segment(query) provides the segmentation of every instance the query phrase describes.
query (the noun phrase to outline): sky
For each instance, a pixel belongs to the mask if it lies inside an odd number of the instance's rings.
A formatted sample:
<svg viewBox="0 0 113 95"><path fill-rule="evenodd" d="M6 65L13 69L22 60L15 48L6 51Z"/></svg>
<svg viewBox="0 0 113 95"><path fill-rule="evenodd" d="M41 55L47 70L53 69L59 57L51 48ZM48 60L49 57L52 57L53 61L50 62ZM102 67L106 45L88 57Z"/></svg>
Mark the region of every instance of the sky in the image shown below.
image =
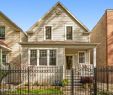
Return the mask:
<svg viewBox="0 0 113 95"><path fill-rule="evenodd" d="M47 12L51 9L52 5L53 6L59 1L74 15L76 16L78 20L82 22L89 30L93 30L92 29L96 24L104 13L106 9L113 9L113 0L0 0L0 11L1 11L7 16L21 28L25 31L26 31L36 22Z"/></svg>

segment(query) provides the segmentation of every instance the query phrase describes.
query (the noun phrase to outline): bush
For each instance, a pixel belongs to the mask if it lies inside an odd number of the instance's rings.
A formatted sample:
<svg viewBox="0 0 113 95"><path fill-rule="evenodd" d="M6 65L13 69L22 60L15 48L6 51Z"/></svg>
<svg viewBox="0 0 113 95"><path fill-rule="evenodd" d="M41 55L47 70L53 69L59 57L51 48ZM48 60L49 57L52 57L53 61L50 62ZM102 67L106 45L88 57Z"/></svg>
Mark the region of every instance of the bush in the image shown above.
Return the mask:
<svg viewBox="0 0 113 95"><path fill-rule="evenodd" d="M99 95L113 95L113 93L106 91L100 91L96 94Z"/></svg>
<svg viewBox="0 0 113 95"><path fill-rule="evenodd" d="M33 83L33 86L39 86L39 85L38 81L37 81Z"/></svg>
<svg viewBox="0 0 113 95"><path fill-rule="evenodd" d="M68 81L69 80L65 79L61 81L57 80L55 82L55 86L64 86L68 85Z"/></svg>
<svg viewBox="0 0 113 95"><path fill-rule="evenodd" d="M89 83L93 83L93 77L81 77L81 78L80 82L84 84Z"/></svg>
<svg viewBox="0 0 113 95"><path fill-rule="evenodd" d="M68 79L64 79L63 81L62 79L62 86L64 86L68 85L69 82Z"/></svg>

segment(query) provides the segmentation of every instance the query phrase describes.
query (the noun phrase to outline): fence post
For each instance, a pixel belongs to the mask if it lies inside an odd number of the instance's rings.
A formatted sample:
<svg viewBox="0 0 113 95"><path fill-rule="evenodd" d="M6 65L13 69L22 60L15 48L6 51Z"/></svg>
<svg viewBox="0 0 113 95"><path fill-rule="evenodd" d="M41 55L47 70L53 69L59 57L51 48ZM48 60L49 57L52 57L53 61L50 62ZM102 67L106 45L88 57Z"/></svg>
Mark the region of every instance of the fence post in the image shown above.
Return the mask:
<svg viewBox="0 0 113 95"><path fill-rule="evenodd" d="M29 75L30 71L28 66L28 84L27 82L28 88L28 95L29 95L30 90L30 86L29 88L30 85L29 83L30 83L29 79Z"/></svg>
<svg viewBox="0 0 113 95"><path fill-rule="evenodd" d="M71 74L71 95L74 95L74 72L72 67Z"/></svg>
<svg viewBox="0 0 113 95"><path fill-rule="evenodd" d="M94 67L94 95L97 95L97 69L98 68Z"/></svg>
<svg viewBox="0 0 113 95"><path fill-rule="evenodd" d="M109 67L106 66L106 72L107 84L107 91L109 91Z"/></svg>

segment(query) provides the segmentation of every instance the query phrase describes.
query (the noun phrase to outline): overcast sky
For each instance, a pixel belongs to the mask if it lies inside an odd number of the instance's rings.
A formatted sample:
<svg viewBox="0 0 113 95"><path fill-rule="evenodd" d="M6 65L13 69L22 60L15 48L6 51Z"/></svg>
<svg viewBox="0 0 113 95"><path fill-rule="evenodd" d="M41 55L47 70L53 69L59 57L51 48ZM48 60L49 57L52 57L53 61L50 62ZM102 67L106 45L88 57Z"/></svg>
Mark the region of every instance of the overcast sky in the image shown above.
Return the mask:
<svg viewBox="0 0 113 95"><path fill-rule="evenodd" d="M0 11L1 11L7 16L20 27L25 31L28 29L39 19L53 6L59 1L57 0L0 0ZM95 25L104 13L106 9L113 9L113 0L59 0L71 13L77 17L77 19L81 21L84 25L88 27L89 30L91 30Z"/></svg>

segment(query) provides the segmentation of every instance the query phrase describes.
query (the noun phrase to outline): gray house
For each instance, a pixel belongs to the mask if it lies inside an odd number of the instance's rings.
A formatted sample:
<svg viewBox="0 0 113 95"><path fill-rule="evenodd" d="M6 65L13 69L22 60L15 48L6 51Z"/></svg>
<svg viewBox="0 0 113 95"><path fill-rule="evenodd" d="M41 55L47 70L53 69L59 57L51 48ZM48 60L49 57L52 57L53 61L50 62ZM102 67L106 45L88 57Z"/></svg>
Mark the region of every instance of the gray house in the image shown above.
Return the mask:
<svg viewBox="0 0 113 95"><path fill-rule="evenodd" d="M21 65L22 69L23 67L25 68L29 66L34 68L41 67L57 67L62 66L64 71L66 70L69 71L73 68L80 67L81 69L81 76L83 73L82 71L84 67L90 68L94 65L91 63L90 62L90 53L93 49L94 59L94 64L96 64L96 47L97 43L91 43L90 40L90 34L87 28L74 16L60 3L58 1L58 3L38 21L27 31L28 39L28 41L20 42L21 46ZM63 77L67 76L63 74Z"/></svg>

